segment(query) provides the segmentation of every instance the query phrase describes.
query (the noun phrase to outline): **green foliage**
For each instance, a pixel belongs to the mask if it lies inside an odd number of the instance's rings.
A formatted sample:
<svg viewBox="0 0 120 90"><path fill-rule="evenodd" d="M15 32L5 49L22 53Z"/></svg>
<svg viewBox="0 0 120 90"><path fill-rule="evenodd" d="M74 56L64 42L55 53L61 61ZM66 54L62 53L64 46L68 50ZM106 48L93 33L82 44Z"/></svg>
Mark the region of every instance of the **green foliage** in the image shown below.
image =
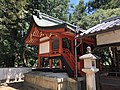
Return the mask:
<svg viewBox="0 0 120 90"><path fill-rule="evenodd" d="M33 13L33 11L37 9L38 11L39 9L41 13L42 12L52 16L60 19L63 20L67 21L68 19L67 15L70 13L68 12L70 8L70 3L69 5L70 0L27 0L27 4L28 3L25 8L27 10L29 10L29 12Z"/></svg>
<svg viewBox="0 0 120 90"><path fill-rule="evenodd" d="M103 10L107 9L111 9L120 8L120 0L90 0L87 4L86 6L88 7L88 12L90 12L94 10L101 9L105 9Z"/></svg>
<svg viewBox="0 0 120 90"><path fill-rule="evenodd" d="M28 66L30 61L32 60L36 60L37 58L37 47L33 47L25 45L24 44L24 39L25 33L27 33L28 28L30 24L30 20L31 16L34 12L34 10L40 10L40 11L49 15L51 15L57 18L67 21L68 19L67 17L70 6L69 4L69 0L63 0L65 1L57 0L0 0L0 24L1 22L0 27L0 64L1 64L0 66L5 67L14 66L14 62L18 65L16 66ZM13 62L11 62L12 60Z"/></svg>
<svg viewBox="0 0 120 90"><path fill-rule="evenodd" d="M115 8L117 9L106 9L108 10L99 9L93 14L87 16L83 16L81 20L77 22L77 25L80 26L85 29L88 29L93 26L99 23L103 20L107 19L111 17L120 16L120 8Z"/></svg>
<svg viewBox="0 0 120 90"><path fill-rule="evenodd" d="M0 9L1 7L0 14L0 18L1 24L0 33L1 33L0 40L1 38L0 42L2 46L0 47L1 51L0 55L1 59L0 58L1 62L4 62L4 65L8 67L10 66L14 66L15 65L11 63L14 63L15 59L17 55L22 56L23 51L24 52L23 48L25 48L24 44L22 40L23 40L23 37L21 37L21 32L27 29L28 28L27 25L25 18L26 16L26 12L23 7L25 6L25 4L26 0L19 1L15 0L1 0L0 3ZM19 59L22 60L23 60L23 58ZM23 50L22 52L19 50ZM11 62L12 60L13 62Z"/></svg>
<svg viewBox="0 0 120 90"><path fill-rule="evenodd" d="M69 15L69 22L74 23L72 24L77 24L78 21L81 20L82 17L86 15L85 10L86 8L84 4L84 0L80 0L79 3L75 8L74 12L73 13Z"/></svg>
<svg viewBox="0 0 120 90"><path fill-rule="evenodd" d="M69 21L74 24L78 26L79 26L84 29L88 29L93 26L99 23L103 20L107 19L111 17L118 16L120 16L120 0L90 0L86 5L85 7L84 2L84 0L80 0L78 5L76 6L74 11L73 13L69 15ZM92 12L94 14L89 14L88 12Z"/></svg>

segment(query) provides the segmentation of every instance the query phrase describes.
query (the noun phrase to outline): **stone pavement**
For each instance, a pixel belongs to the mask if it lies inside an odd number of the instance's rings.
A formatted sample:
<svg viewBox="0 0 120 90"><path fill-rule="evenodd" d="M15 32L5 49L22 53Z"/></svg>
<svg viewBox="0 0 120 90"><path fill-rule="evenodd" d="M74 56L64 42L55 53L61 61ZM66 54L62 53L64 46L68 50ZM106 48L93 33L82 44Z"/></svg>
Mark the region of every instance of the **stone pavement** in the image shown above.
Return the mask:
<svg viewBox="0 0 120 90"><path fill-rule="evenodd" d="M13 87L7 86L6 86L0 86L0 90L19 90L14 88Z"/></svg>

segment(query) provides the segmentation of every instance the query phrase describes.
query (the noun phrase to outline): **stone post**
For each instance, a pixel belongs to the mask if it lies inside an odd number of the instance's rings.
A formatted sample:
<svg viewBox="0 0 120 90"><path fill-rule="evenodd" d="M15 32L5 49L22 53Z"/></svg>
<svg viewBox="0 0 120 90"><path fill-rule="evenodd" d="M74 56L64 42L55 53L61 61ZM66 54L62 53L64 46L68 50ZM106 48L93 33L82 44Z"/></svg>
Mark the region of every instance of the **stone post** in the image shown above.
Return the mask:
<svg viewBox="0 0 120 90"><path fill-rule="evenodd" d="M87 46L88 54L86 54L80 57L80 59L83 59L84 61L84 68L81 70L86 73L86 86L87 90L96 90L96 84L95 77L95 73L99 71L98 67L97 69L96 66L96 57L92 54L91 53L91 49L92 48L88 47Z"/></svg>

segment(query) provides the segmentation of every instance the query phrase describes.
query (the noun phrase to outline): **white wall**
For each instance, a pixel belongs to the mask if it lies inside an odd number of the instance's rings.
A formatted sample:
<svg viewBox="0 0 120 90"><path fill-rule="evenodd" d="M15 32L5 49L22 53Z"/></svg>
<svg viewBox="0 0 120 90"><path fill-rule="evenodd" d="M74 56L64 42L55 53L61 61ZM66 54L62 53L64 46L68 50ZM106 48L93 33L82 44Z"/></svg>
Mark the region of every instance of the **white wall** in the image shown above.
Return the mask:
<svg viewBox="0 0 120 90"><path fill-rule="evenodd" d="M49 41L46 42L42 43L41 42L39 49L40 52L38 53L41 54L49 53L50 52L49 48L50 50L49 46L50 48Z"/></svg>
<svg viewBox="0 0 120 90"><path fill-rule="evenodd" d="M108 44L116 43L120 42L120 29L118 30L107 32L100 34L99 34L96 36L97 40L97 45L101 45Z"/></svg>
<svg viewBox="0 0 120 90"><path fill-rule="evenodd" d="M0 80L5 80L9 78L9 79L13 79L21 77L24 77L24 73L26 73L32 71L32 68L23 67L21 68L0 68Z"/></svg>

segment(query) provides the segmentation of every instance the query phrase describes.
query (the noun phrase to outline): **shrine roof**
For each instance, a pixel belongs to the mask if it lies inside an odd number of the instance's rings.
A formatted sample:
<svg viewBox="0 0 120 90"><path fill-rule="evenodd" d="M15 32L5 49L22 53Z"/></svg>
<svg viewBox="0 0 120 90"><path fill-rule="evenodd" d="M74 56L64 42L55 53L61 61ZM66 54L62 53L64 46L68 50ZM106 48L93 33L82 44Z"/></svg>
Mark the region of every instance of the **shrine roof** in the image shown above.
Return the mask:
<svg viewBox="0 0 120 90"><path fill-rule="evenodd" d="M40 27L41 28L51 30L49 29L59 28L60 27L67 28L73 31L74 33L76 30L77 26L74 25L67 22L61 20L48 15L44 13L42 13L38 11L37 10L37 14L35 15L33 15L33 19L36 25ZM81 32L83 32L85 31L81 28L79 28L80 33Z"/></svg>
<svg viewBox="0 0 120 90"><path fill-rule="evenodd" d="M95 35L101 33L110 31L120 29L120 16L117 17L113 17L109 19L103 21L99 24L96 25L91 28L90 28L84 32L79 35L83 36L89 35L90 36Z"/></svg>

